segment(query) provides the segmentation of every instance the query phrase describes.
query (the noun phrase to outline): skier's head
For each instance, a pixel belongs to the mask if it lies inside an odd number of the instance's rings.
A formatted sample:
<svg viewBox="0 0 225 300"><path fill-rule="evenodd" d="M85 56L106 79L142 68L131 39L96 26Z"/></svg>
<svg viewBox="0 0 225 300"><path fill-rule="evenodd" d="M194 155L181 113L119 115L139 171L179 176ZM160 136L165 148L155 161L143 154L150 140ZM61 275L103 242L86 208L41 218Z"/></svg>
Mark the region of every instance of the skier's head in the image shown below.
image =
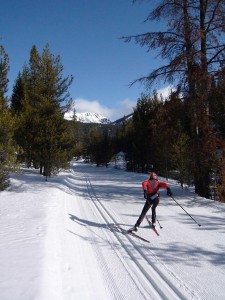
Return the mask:
<svg viewBox="0 0 225 300"><path fill-rule="evenodd" d="M153 172L151 173L150 174L150 179L157 179L157 174Z"/></svg>

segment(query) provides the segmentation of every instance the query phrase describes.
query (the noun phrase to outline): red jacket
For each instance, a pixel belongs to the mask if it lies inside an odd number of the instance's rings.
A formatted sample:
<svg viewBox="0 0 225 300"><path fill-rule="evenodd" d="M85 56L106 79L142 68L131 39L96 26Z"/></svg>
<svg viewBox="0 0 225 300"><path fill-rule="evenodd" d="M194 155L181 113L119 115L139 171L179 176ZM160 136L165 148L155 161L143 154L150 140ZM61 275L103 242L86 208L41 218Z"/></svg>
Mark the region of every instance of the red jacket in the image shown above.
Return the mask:
<svg viewBox="0 0 225 300"><path fill-rule="evenodd" d="M142 186L144 192L145 191L147 190L147 184L148 180L146 180L142 182Z"/></svg>
<svg viewBox="0 0 225 300"><path fill-rule="evenodd" d="M161 182L156 179L149 179L147 182L146 186L147 190L147 193L152 195L158 193L159 188L165 188L165 189L170 187L170 185L164 182Z"/></svg>

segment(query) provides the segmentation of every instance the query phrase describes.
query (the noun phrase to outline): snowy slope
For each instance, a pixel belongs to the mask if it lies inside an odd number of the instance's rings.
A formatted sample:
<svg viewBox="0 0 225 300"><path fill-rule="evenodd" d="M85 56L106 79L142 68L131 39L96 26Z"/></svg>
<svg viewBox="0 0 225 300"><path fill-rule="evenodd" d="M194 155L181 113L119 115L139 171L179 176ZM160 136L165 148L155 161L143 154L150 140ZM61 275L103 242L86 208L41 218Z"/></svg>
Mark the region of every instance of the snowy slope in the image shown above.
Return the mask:
<svg viewBox="0 0 225 300"><path fill-rule="evenodd" d="M225 231L224 227L225 213L225 205L209 200L197 197L189 191L183 190L174 181L170 182L175 199L184 207L186 211L200 223L200 228L162 189L160 203L157 209L157 215L163 229L158 228L160 236L156 235L148 226L145 219L137 233L151 242L147 243L129 235L124 234L124 230L134 224L142 209L144 202L141 187L142 180L148 177L143 174L137 174L111 168L97 168L81 162L71 162L71 170L62 172L56 177L51 177L47 183L35 170L24 170L20 177L12 176L12 185L9 191L0 192L0 223L1 233L0 256L0 300L35 300L115 299L224 299L225 265Z"/></svg>
<svg viewBox="0 0 225 300"><path fill-rule="evenodd" d="M88 123L105 124L110 124L111 122L110 120L98 113L84 112L82 113L76 113L76 120L83 123ZM72 111L65 114L65 119L70 120L71 120L73 116L73 112Z"/></svg>

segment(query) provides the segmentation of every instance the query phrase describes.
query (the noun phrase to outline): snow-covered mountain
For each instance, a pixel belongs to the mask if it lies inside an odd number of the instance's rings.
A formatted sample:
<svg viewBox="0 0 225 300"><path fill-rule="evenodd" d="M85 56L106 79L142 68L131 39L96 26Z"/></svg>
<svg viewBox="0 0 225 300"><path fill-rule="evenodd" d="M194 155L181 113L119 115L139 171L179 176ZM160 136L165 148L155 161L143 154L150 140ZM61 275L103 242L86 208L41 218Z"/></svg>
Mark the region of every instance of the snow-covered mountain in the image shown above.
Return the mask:
<svg viewBox="0 0 225 300"><path fill-rule="evenodd" d="M103 124L107 124L111 123L111 121L105 117L98 113L93 113L89 112L79 113L76 112L76 115L77 121L84 123L92 123ZM68 113L66 114L65 115L65 119L70 120L72 119L72 114Z"/></svg>
<svg viewBox="0 0 225 300"><path fill-rule="evenodd" d="M100 114L96 113L84 112L86 113L76 113L77 118L77 122L78 121L85 123L94 123L103 124L107 124L111 123L111 121L105 117Z"/></svg>

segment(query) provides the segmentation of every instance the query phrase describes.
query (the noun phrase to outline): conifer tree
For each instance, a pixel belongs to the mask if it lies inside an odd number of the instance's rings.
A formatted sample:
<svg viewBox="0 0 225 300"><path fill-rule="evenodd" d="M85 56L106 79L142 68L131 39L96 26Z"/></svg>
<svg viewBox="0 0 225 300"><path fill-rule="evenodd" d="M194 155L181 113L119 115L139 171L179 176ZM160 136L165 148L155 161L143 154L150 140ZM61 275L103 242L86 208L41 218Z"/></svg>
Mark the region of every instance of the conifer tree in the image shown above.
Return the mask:
<svg viewBox="0 0 225 300"><path fill-rule="evenodd" d="M3 47L4 46L0 46L0 190L4 190L5 188L9 186L9 171L15 167L16 160L16 156L15 151L16 150L13 138L15 123L7 106L7 99L6 94L8 86L8 80L9 62L8 57Z"/></svg>
<svg viewBox="0 0 225 300"><path fill-rule="evenodd" d="M63 77L63 68L60 56L55 56L51 54L48 44L40 55L35 46L31 48L29 65L24 67L22 75L22 80L17 80L17 94L18 92L18 87L22 87L23 91L21 95L22 99L19 103L23 105L20 114L20 127L17 131L17 136L19 144L25 151L29 166L33 162L35 166L40 168L40 173L49 176L61 167L65 167L66 163L69 161L71 148L69 141L68 132L64 118L64 114L68 108L71 100L68 89L72 82L72 76ZM14 100L14 111L16 105ZM16 85L13 90L16 91Z"/></svg>
<svg viewBox="0 0 225 300"><path fill-rule="evenodd" d="M167 177L169 176L169 171L175 167L172 160L173 150L172 145L177 142L182 132L189 134L188 127L186 124L188 119L187 114L185 110L185 104L180 98L177 93L173 92L164 100L160 103L155 112L154 117L151 122L152 132L152 146L155 151L154 160L154 164L158 172Z"/></svg>
<svg viewBox="0 0 225 300"><path fill-rule="evenodd" d="M156 92L155 92L152 98L147 94L142 94L140 98L138 99L136 108L134 109L133 118L134 134L134 138L132 143L133 153L133 157L138 170L139 168L141 172L145 172L150 164L152 164L154 155L154 149L152 146L152 129L150 125L151 121L154 117L155 111L158 106L160 102L159 98Z"/></svg>
<svg viewBox="0 0 225 300"><path fill-rule="evenodd" d="M89 134L87 139L88 145L87 150L92 162L96 163L97 167L99 167L104 162L102 153L102 149L103 133L100 127L98 126L94 126L94 127L90 129Z"/></svg>
<svg viewBox="0 0 225 300"><path fill-rule="evenodd" d="M9 65L9 60L8 56L5 51L4 47L1 44L0 46L0 97L1 109L3 109L7 107L7 99L6 94L8 90L8 73L10 68Z"/></svg>
<svg viewBox="0 0 225 300"><path fill-rule="evenodd" d="M16 126L15 121L10 112L7 108L3 108L1 102L0 105L0 190L3 190L9 186L9 174L10 170L15 170L16 168L16 147L15 143L13 139L15 124Z"/></svg>
<svg viewBox="0 0 225 300"><path fill-rule="evenodd" d="M110 136L110 131L111 129L106 125L95 125L91 127L85 140L86 155L89 157L92 162L96 163L97 166L104 165L107 167L109 162L112 157L114 153L114 149L112 141L112 136Z"/></svg>
<svg viewBox="0 0 225 300"><path fill-rule="evenodd" d="M180 133L177 138L176 142L171 145L172 152L171 155L171 160L173 164L174 168L178 173L177 172L176 178L180 183L182 187L182 189L185 183L189 185L193 182L192 173L192 167L191 150L190 152L191 146L190 138L184 131L180 131Z"/></svg>
<svg viewBox="0 0 225 300"><path fill-rule="evenodd" d="M116 128L115 133L114 141L115 153L124 152L125 154L126 166L127 170L131 171L129 170L135 171L135 166L134 151L135 145L134 147L135 136L135 132L132 119L128 119L123 119L122 121L122 125L120 122L118 125L114 125L114 128Z"/></svg>
<svg viewBox="0 0 225 300"><path fill-rule="evenodd" d="M11 109L14 114L18 114L22 111L23 107L22 101L23 102L25 98L25 87L21 73L19 73L17 78L13 87L13 91L11 99Z"/></svg>

